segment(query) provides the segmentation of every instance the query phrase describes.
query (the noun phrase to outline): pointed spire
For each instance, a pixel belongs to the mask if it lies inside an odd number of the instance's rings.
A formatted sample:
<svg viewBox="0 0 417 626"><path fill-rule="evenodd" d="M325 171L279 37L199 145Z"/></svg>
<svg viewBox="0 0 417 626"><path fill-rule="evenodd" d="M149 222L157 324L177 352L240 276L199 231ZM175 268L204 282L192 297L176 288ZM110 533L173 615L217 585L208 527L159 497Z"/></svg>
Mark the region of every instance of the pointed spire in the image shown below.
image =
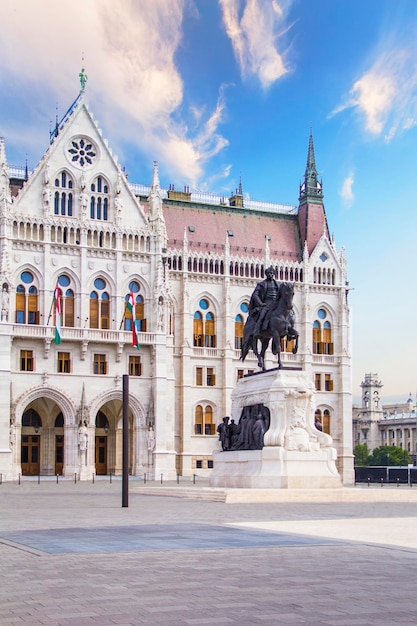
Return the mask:
<svg viewBox="0 0 417 626"><path fill-rule="evenodd" d="M10 202L11 200L10 180L9 169L7 161L5 145L5 141L2 136L0 139L0 200L6 200ZM4 210L6 205L2 203L2 206L0 207L0 211Z"/></svg>
<svg viewBox="0 0 417 626"><path fill-rule="evenodd" d="M304 243L303 257L303 261L306 263L309 259L309 254L307 242L306 240Z"/></svg>
<svg viewBox="0 0 417 626"><path fill-rule="evenodd" d="M0 166L6 166L7 168L7 161L5 145L5 141L4 137L0 137Z"/></svg>
<svg viewBox="0 0 417 626"><path fill-rule="evenodd" d="M153 170L153 174L151 187L155 189L160 188L159 174L158 163L157 161L154 161Z"/></svg>
<svg viewBox="0 0 417 626"><path fill-rule="evenodd" d="M316 166L312 128L310 128L309 142L306 167L304 181L300 186L300 196L299 198L300 202L310 202L323 203L322 181L318 181L318 174Z"/></svg>
<svg viewBox="0 0 417 626"><path fill-rule="evenodd" d="M317 172L315 159L314 146L312 131L312 129L310 126L310 131L308 151L306 168L305 177L309 176L309 174L314 173L317 177Z"/></svg>
<svg viewBox="0 0 417 626"><path fill-rule="evenodd" d="M152 181L150 191L148 198L149 206L149 220L155 230L159 232L159 234L165 242L161 247L166 247L167 236L164 216L163 211L163 196L159 180L158 162L154 161Z"/></svg>
<svg viewBox="0 0 417 626"><path fill-rule="evenodd" d="M85 384L84 382L82 388L81 401L80 406L82 410L85 408Z"/></svg>
<svg viewBox="0 0 417 626"><path fill-rule="evenodd" d="M240 174L239 181L239 186L237 191L237 195L243 196L242 182L242 178Z"/></svg>
<svg viewBox="0 0 417 626"><path fill-rule="evenodd" d="M270 243L271 238L269 235L265 235L265 267L268 267L270 264Z"/></svg>

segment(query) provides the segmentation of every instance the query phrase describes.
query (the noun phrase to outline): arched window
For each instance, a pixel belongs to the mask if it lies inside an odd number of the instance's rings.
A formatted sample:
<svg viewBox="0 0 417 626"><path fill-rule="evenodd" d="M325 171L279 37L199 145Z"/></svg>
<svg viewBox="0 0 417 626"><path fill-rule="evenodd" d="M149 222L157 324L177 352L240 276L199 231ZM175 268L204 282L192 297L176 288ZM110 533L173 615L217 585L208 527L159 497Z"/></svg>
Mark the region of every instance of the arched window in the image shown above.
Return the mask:
<svg viewBox="0 0 417 626"><path fill-rule="evenodd" d="M322 420L323 428L323 432L324 432L330 435L331 430L330 417L330 411L326 408L323 412L323 422Z"/></svg>
<svg viewBox="0 0 417 626"><path fill-rule="evenodd" d="M321 409L316 409L315 414L315 425L323 432L330 435L330 412L327 408L322 411Z"/></svg>
<svg viewBox="0 0 417 626"><path fill-rule="evenodd" d="M317 318L313 324L313 353L318 354L333 355L334 349L332 338L331 323L327 320L328 314L324 307L317 310Z"/></svg>
<svg viewBox="0 0 417 626"><path fill-rule="evenodd" d="M73 191L74 184L71 176L67 171L62 171L60 175L55 180L54 209L54 214L64 216L73 216Z"/></svg>
<svg viewBox="0 0 417 626"><path fill-rule="evenodd" d="M193 333L194 337L193 341L193 345L197 347L203 347L203 321L202 314L198 311L194 312Z"/></svg>
<svg viewBox="0 0 417 626"><path fill-rule="evenodd" d="M107 417L102 411L98 411L97 416L96 414L95 427L98 429L102 429L107 433L109 430L109 422Z"/></svg>
<svg viewBox="0 0 417 626"><path fill-rule="evenodd" d="M55 428L60 428L64 427L64 418L62 412L60 412L57 416L54 424Z"/></svg>
<svg viewBox="0 0 417 626"><path fill-rule="evenodd" d="M75 318L74 311L75 298L73 289L71 287L72 282L69 276L65 274L61 274L58 278L58 284L61 289L62 299L61 303L62 319L62 325L68 327L74 327L74 322ZM55 318L54 323L55 325Z"/></svg>
<svg viewBox="0 0 417 626"><path fill-rule="evenodd" d="M243 342L243 329L244 327L243 316L239 314L235 316L235 349L239 350L242 348Z"/></svg>
<svg viewBox="0 0 417 626"><path fill-rule="evenodd" d="M29 409L23 413L22 418L22 427L31 427L35 428L35 431L38 432L39 428L42 427L42 421L40 416L36 410L32 409Z"/></svg>
<svg viewBox="0 0 417 626"><path fill-rule="evenodd" d="M93 219L108 221L109 186L105 178L101 176L97 176L91 184L90 191L91 189L90 202L90 218Z"/></svg>
<svg viewBox="0 0 417 626"><path fill-rule="evenodd" d="M214 313L209 310L211 305L206 298L202 298L199 302L199 309L194 314L193 337L193 345L197 347L216 347L216 340L215 317Z"/></svg>
<svg viewBox="0 0 417 626"><path fill-rule="evenodd" d="M135 317L136 327L138 332L146 332L147 326L147 321L145 315L144 297L139 293L141 288L139 283L136 281L131 281L129 284L129 293L125 297L125 302L129 302L130 293L132 293L135 301ZM124 329L128 331L132 331L132 325L133 321L132 317L132 313L129 308L125 305Z"/></svg>
<svg viewBox="0 0 417 626"><path fill-rule="evenodd" d="M313 324L313 353L316 354L321 354L322 347L321 342L321 327L320 322L316 320Z"/></svg>
<svg viewBox="0 0 417 626"><path fill-rule="evenodd" d="M214 348L216 346L215 323L215 319L213 313L207 312L205 319L205 346Z"/></svg>
<svg viewBox="0 0 417 626"><path fill-rule="evenodd" d="M213 415L213 408L209 405L197 405L195 410L194 431L196 435L215 435L215 425Z"/></svg>
<svg viewBox="0 0 417 626"><path fill-rule="evenodd" d="M323 325L323 354L333 355L334 352L334 348L332 340L331 324L327 321L325 321Z"/></svg>
<svg viewBox="0 0 417 626"><path fill-rule="evenodd" d="M21 283L16 287L16 323L23 324L39 324L38 295L38 288L33 284L35 280L33 274L29 271L23 271L20 276Z"/></svg>
<svg viewBox="0 0 417 626"><path fill-rule="evenodd" d="M95 289L90 294L90 328L109 329L110 313L110 299L109 294L105 290L107 286L106 281L102 278L97 278L94 282Z"/></svg>

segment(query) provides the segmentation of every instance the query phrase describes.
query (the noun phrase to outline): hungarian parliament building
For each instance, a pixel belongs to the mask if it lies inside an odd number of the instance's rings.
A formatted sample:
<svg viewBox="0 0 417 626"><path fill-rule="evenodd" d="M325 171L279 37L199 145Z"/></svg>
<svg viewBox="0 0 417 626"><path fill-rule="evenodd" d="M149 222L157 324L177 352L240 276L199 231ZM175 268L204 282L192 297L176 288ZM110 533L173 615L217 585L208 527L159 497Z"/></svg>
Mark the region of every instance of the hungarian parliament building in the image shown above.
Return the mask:
<svg viewBox="0 0 417 626"><path fill-rule="evenodd" d="M282 341L282 365L303 370L315 387L315 420L332 437L337 453L337 466L344 484L353 483L350 313L345 250L337 250L330 234L323 199L323 187L317 173L312 132L306 145L307 161L301 185L293 185L299 201L293 206L246 200L241 184L229 198L179 189L172 184L161 188L157 161L147 185L129 182L89 109L83 84L79 95L53 131L40 163L32 170L7 164L7 137L0 139L0 270L1 294L0 351L0 472L2 480L16 480L20 476L78 476L82 480L98 475L122 474L123 383L128 380L129 474L154 480L211 475L214 451L219 450L217 427L231 411L231 393L239 379L260 371L252 351L243 362L239 359L250 297L257 283L264 279L265 269L274 266L277 281L293 283L295 324L299 334L299 351L293 355L291 342ZM268 369L278 366L270 350L265 361ZM301 173L305 163L303 155L300 159Z"/></svg>

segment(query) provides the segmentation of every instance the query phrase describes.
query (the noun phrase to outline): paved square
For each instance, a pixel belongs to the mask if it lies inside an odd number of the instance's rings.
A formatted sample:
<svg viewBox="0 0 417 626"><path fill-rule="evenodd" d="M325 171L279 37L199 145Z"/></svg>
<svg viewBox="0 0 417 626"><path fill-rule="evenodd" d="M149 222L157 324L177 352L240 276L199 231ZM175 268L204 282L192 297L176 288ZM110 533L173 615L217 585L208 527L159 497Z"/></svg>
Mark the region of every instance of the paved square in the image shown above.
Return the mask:
<svg viewBox="0 0 417 626"><path fill-rule="evenodd" d="M417 622L415 583L417 576L417 552L413 544L416 533L417 502L374 502L370 493L368 502L284 502L272 504L230 504L130 493L128 508L121 508L121 483L72 484L63 481L58 484L46 482L0 485L0 624L57 626L160 625L282 625L300 624L331 626L413 624Z"/></svg>

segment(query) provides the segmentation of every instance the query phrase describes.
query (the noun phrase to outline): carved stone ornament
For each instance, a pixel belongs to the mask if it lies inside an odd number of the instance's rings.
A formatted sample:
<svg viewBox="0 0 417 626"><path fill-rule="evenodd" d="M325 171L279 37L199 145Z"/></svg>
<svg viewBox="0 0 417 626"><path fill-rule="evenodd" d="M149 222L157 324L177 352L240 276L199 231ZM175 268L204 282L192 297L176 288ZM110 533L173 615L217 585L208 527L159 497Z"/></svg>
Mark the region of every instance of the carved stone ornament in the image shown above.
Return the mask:
<svg viewBox="0 0 417 626"><path fill-rule="evenodd" d="M97 160L98 154L98 150L96 145L90 138L81 136L71 138L67 146L66 154L67 158L72 165L81 169L86 169L92 167Z"/></svg>

